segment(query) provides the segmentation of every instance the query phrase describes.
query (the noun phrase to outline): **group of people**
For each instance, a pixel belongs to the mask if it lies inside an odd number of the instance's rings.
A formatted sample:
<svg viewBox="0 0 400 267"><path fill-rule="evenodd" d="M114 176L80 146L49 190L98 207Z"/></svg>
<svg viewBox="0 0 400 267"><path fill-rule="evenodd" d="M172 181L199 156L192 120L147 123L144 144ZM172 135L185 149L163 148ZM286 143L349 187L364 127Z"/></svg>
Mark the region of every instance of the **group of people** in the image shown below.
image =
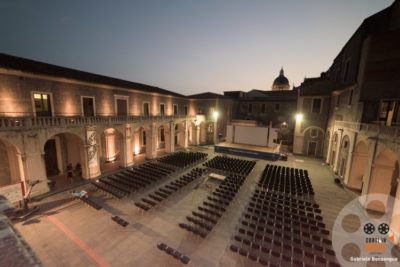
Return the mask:
<svg viewBox="0 0 400 267"><path fill-rule="evenodd" d="M80 163L77 163L74 169L72 163L69 163L67 166L67 176L71 183L73 182L73 177L76 176L82 176L82 168Z"/></svg>

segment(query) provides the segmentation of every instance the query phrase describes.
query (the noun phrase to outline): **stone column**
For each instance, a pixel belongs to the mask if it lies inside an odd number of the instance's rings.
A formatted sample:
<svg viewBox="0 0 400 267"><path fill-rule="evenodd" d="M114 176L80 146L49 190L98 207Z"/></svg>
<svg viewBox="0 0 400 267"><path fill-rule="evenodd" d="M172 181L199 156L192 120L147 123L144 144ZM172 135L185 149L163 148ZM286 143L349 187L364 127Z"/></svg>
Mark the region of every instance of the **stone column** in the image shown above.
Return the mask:
<svg viewBox="0 0 400 267"><path fill-rule="evenodd" d="M344 176L344 184L347 185L348 185L350 174L351 169L353 160L353 155L355 147L357 134L353 132L349 134L350 143L352 144L351 148L349 148L348 155L347 154L346 170Z"/></svg>
<svg viewBox="0 0 400 267"><path fill-rule="evenodd" d="M188 128L189 122L187 121L185 121L184 124L183 140L183 147L186 148L188 147L188 134L189 126Z"/></svg>
<svg viewBox="0 0 400 267"><path fill-rule="evenodd" d="M195 125L194 138L194 144L196 145L200 145L200 125Z"/></svg>
<svg viewBox="0 0 400 267"><path fill-rule="evenodd" d="M175 151L174 137L175 133L175 126L173 122L171 121L168 126L164 128L165 134L165 140L166 152L171 153Z"/></svg>
<svg viewBox="0 0 400 267"><path fill-rule="evenodd" d="M149 159L156 157L156 137L157 139L155 125L154 123L151 123L149 127L149 131L147 132L146 130L146 158Z"/></svg>
<svg viewBox="0 0 400 267"><path fill-rule="evenodd" d="M332 145L335 129L333 129L335 128L331 129L330 134L328 145L327 152L326 160L325 163L329 165L330 165L332 150Z"/></svg>
<svg viewBox="0 0 400 267"><path fill-rule="evenodd" d="M215 120L213 124L213 142L215 146L218 142L218 119L215 119Z"/></svg>
<svg viewBox="0 0 400 267"><path fill-rule="evenodd" d="M41 181L33 187L31 194L31 196L36 196L48 192L49 190L45 164L45 155L43 150L46 139L42 132L38 131L30 134L23 135L23 151L25 152L20 155L22 168L24 175L24 180L23 178L25 193L29 188L29 183L38 180Z"/></svg>
<svg viewBox="0 0 400 267"><path fill-rule="evenodd" d="M301 129L302 121L301 119L296 119L295 124L294 138L293 149L293 153L296 154L306 154L306 151L303 151L304 143L304 134L301 133Z"/></svg>
<svg viewBox="0 0 400 267"><path fill-rule="evenodd" d="M28 152L24 155L23 159L25 167L25 171L26 177L27 182L32 182L37 180L41 181L37 184L36 184L32 190L31 195L32 196L40 195L49 191L49 188L47 182L47 177L46 170L45 166L44 153L38 152ZM29 185L26 185L27 190L29 187ZM42 150L37 150L40 151Z"/></svg>
<svg viewBox="0 0 400 267"><path fill-rule="evenodd" d="M83 156L84 160L84 164L82 164L82 174L84 178L93 178L99 176L101 173L100 168L100 164L98 152L97 136L95 127L88 126L85 130L86 136L86 143L84 147L84 152L82 156Z"/></svg>
<svg viewBox="0 0 400 267"><path fill-rule="evenodd" d="M343 133L343 129L338 129L338 138L336 146L336 150L334 162L333 170L336 174L338 171L339 160L340 152L342 151L340 151Z"/></svg>
<svg viewBox="0 0 400 267"><path fill-rule="evenodd" d="M121 164L124 167L128 167L133 165L134 164L133 159L133 148L132 150L133 144L132 146L133 141L132 130L131 125L127 124L126 124L124 129L124 133L122 136L122 138L120 146Z"/></svg>
<svg viewBox="0 0 400 267"><path fill-rule="evenodd" d="M368 194L369 191L370 181L373 171L372 173L373 168L372 168L374 161L377 145L377 139L369 139L368 154L368 163L366 167L365 165L366 170L365 175L363 179L362 195L364 195ZM366 203L362 203L363 205Z"/></svg>

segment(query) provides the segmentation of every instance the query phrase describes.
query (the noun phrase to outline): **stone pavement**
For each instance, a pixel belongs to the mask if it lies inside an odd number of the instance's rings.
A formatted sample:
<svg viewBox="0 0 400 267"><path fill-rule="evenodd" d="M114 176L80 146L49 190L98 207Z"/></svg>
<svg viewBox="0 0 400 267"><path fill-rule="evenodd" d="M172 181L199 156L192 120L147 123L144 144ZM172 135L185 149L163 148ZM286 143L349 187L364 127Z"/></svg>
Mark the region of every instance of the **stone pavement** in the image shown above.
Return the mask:
<svg viewBox="0 0 400 267"><path fill-rule="evenodd" d="M134 205L134 201L145 195L153 189L173 178L172 176L134 196L120 200L107 196L90 185L81 187L89 192L90 197L103 206L102 210L98 211L78 200L72 199L67 191L47 198L38 203L41 207L41 211L27 221L16 223L16 227L36 254L44 266L179 266L184 265L171 256L157 249L157 242L163 242L192 258L187 266L262 266L233 253L229 249L230 242L235 232L239 218L257 181L266 164L271 163L263 160L254 160L258 162L229 207L205 240L178 227L178 223L185 222L185 217L202 202L210 189L204 186L197 189L191 184L148 212L143 212ZM315 191L315 200L320 204L327 227L330 231L340 209L357 196L353 193L335 185L333 180L334 176L329 167L322 164L321 160L290 156L287 162L271 162L275 164L307 169ZM110 219L113 215L118 215L130 223L125 229ZM175 178L188 170L173 175ZM210 158L214 155L210 148L209 152Z"/></svg>

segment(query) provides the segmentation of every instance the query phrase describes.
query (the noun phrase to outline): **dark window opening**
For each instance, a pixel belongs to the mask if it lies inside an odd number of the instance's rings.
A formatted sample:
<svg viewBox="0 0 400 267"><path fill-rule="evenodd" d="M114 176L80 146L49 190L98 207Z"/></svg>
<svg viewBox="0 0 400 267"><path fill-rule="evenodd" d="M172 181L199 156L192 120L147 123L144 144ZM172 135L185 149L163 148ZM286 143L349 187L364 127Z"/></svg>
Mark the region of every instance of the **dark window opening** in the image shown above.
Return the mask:
<svg viewBox="0 0 400 267"><path fill-rule="evenodd" d="M149 103L145 102L147 103L143 103L143 114L144 116L148 116L150 115L149 108Z"/></svg>
<svg viewBox="0 0 400 267"><path fill-rule="evenodd" d="M348 105L351 105L352 104L353 94L353 90L350 90L349 95L349 100Z"/></svg>
<svg viewBox="0 0 400 267"><path fill-rule="evenodd" d="M94 116L94 99L90 97L84 97L82 98L83 106L83 115L86 116Z"/></svg>
<svg viewBox="0 0 400 267"><path fill-rule="evenodd" d="M321 99L316 99L318 98L314 99L313 98L312 107L312 113L320 113L321 111L321 106L322 102Z"/></svg>
<svg viewBox="0 0 400 267"><path fill-rule="evenodd" d="M160 104L160 115L163 116L165 115L165 105L164 104Z"/></svg>
<svg viewBox="0 0 400 267"><path fill-rule="evenodd" d="M164 128L161 128L160 131L160 142L165 142L165 135Z"/></svg>
<svg viewBox="0 0 400 267"><path fill-rule="evenodd" d="M120 116L126 116L127 114L127 100L125 99L118 99L116 100L117 106L117 115Z"/></svg>

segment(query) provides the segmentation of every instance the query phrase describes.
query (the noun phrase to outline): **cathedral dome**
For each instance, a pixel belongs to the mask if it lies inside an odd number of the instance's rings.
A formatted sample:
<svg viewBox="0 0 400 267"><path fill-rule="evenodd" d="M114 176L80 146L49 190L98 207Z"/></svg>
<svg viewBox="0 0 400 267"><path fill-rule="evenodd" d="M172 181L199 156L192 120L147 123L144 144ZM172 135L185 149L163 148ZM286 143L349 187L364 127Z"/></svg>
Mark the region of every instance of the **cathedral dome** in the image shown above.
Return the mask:
<svg viewBox="0 0 400 267"><path fill-rule="evenodd" d="M282 68L279 75L274 81L272 86L272 90L289 90L290 87L288 79L284 76L284 72L283 68Z"/></svg>

